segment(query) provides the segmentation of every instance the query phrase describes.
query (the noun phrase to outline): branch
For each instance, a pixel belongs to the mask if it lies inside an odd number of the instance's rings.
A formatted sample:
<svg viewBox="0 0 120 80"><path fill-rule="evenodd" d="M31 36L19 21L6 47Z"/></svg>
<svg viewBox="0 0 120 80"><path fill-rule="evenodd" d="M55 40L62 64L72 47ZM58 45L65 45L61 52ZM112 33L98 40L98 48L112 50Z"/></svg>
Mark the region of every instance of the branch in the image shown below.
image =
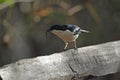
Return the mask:
<svg viewBox="0 0 120 80"><path fill-rule="evenodd" d="M120 41L113 41L115 42L110 42L98 45L96 45L80 48L79 49L75 51L73 50L69 50L51 55L47 56L42 56L31 59L27 59L21 60L11 64L5 66L1 68L0 69L0 75L2 79L3 80L78 80L79 77L79 80L83 77L90 75L95 76L99 76L120 72Z"/></svg>
<svg viewBox="0 0 120 80"><path fill-rule="evenodd" d="M0 4L0 10L1 10L9 6L18 2L31 2L35 0L10 0L14 2L9 2L6 0L5 2Z"/></svg>

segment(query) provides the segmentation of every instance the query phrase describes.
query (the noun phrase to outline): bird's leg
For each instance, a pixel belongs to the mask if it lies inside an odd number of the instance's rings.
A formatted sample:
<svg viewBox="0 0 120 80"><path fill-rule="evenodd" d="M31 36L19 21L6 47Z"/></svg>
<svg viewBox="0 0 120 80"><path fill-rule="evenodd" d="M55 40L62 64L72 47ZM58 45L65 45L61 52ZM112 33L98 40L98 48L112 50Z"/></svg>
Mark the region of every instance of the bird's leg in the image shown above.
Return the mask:
<svg viewBox="0 0 120 80"><path fill-rule="evenodd" d="M65 42L65 46L64 49L66 49L68 45L68 42Z"/></svg>
<svg viewBox="0 0 120 80"><path fill-rule="evenodd" d="M76 39L74 42L74 53L78 53L77 45L76 44Z"/></svg>
<svg viewBox="0 0 120 80"><path fill-rule="evenodd" d="M74 49L76 50L77 49L76 40L74 42Z"/></svg>

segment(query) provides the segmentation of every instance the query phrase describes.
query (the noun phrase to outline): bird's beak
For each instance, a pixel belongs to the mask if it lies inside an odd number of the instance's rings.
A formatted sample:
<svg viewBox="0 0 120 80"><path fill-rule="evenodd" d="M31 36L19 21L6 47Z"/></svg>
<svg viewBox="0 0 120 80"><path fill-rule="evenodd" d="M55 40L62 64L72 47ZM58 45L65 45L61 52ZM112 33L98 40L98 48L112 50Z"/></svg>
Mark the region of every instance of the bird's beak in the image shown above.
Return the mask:
<svg viewBox="0 0 120 80"><path fill-rule="evenodd" d="M81 29L80 32L86 33L90 32L89 31Z"/></svg>

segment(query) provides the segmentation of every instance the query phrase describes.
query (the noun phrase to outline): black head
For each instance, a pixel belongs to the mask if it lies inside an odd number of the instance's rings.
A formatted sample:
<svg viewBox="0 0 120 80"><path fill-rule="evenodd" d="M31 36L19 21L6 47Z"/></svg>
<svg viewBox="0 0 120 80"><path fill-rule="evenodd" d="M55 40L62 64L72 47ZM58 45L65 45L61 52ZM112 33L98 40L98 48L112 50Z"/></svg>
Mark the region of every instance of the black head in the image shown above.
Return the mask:
<svg viewBox="0 0 120 80"><path fill-rule="evenodd" d="M72 32L74 31L75 27L75 26L71 24L68 24L64 25L55 25L51 26L48 30L47 28L46 35L47 37L47 33L52 31L55 30L65 31L68 30Z"/></svg>
<svg viewBox="0 0 120 80"><path fill-rule="evenodd" d="M60 28L60 25L55 25L51 26L48 30L47 28L47 32L49 32L53 30L56 30Z"/></svg>
<svg viewBox="0 0 120 80"><path fill-rule="evenodd" d="M54 25L50 27L47 31L47 32L55 30L59 30L64 31L68 30L72 32L74 31L75 27L75 26L71 24L66 24L68 25Z"/></svg>

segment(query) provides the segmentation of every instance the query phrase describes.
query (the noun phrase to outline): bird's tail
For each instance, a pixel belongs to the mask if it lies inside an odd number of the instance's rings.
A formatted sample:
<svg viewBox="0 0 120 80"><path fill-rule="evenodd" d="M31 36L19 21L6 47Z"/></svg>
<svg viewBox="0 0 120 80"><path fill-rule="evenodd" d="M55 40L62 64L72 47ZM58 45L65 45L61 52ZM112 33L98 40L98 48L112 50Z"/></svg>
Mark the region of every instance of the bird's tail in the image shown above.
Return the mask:
<svg viewBox="0 0 120 80"><path fill-rule="evenodd" d="M81 29L79 30L84 33L89 33L89 31Z"/></svg>

